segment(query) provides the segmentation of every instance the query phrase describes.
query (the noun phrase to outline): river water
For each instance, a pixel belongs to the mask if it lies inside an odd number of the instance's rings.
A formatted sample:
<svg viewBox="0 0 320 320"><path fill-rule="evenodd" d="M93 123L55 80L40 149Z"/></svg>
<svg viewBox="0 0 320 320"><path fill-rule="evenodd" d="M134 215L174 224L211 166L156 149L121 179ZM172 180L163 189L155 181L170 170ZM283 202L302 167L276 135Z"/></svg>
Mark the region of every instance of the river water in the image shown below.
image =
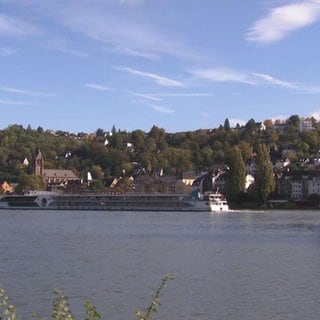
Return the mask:
<svg viewBox="0 0 320 320"><path fill-rule="evenodd" d="M176 279L168 283L161 296L161 305L154 319L179 320L203 319L254 320L274 319L307 320L320 320L320 211L293 211L209 213L117 212L9 211L1 210L0 215L0 284L5 288L19 312L26 319L31 319L32 310L49 319L54 288L59 288L68 296L75 319L85 319L82 302L89 299L107 320L135 319L135 308L144 309L167 273L173 274Z"/></svg>

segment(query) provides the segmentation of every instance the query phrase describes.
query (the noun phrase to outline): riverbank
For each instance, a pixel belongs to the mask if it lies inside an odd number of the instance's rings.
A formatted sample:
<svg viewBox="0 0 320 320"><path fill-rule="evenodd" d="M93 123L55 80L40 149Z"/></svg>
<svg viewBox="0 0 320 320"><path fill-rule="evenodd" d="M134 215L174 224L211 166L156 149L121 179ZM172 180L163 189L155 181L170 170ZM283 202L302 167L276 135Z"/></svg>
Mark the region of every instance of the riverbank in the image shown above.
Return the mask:
<svg viewBox="0 0 320 320"><path fill-rule="evenodd" d="M231 209L236 210L313 210L320 209L320 202L317 200L302 200L298 201L278 200L269 200L267 204L262 204L258 202L251 201L237 202L230 202L229 205Z"/></svg>

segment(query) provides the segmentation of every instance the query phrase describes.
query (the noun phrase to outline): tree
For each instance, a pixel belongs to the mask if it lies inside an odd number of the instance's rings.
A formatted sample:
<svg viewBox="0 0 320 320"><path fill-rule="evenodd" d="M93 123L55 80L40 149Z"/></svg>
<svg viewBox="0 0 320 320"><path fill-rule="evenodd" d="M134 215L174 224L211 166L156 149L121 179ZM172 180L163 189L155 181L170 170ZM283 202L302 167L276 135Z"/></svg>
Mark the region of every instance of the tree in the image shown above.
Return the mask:
<svg viewBox="0 0 320 320"><path fill-rule="evenodd" d="M208 169L212 166L213 162L213 150L209 147L208 146L201 149L200 153L202 165L204 169Z"/></svg>
<svg viewBox="0 0 320 320"><path fill-rule="evenodd" d="M253 134L255 133L257 129L257 125L255 121L253 120L255 119L251 119L246 123L245 128L248 132L249 134Z"/></svg>
<svg viewBox="0 0 320 320"><path fill-rule="evenodd" d="M272 193L275 189L275 182L273 174L273 170L268 151L265 144L259 144L257 154L256 163L256 167L257 171L255 176L254 191L257 200L264 204L265 204L268 198Z"/></svg>
<svg viewBox="0 0 320 320"><path fill-rule="evenodd" d="M44 131L42 127L39 126L37 129L37 133L39 134L43 134Z"/></svg>
<svg viewBox="0 0 320 320"><path fill-rule="evenodd" d="M133 145L134 149L138 151L142 150L144 151L146 147L145 143L145 139L146 135L142 130L134 130L131 134L131 142Z"/></svg>
<svg viewBox="0 0 320 320"><path fill-rule="evenodd" d="M230 131L230 123L228 118L227 117L224 123L224 128L226 131Z"/></svg>
<svg viewBox="0 0 320 320"><path fill-rule="evenodd" d="M99 128L96 130L96 136L99 137L104 137L105 133L103 129Z"/></svg>
<svg viewBox="0 0 320 320"><path fill-rule="evenodd" d="M226 188L228 197L231 201L233 200L237 200L242 193L243 193L245 188L246 174L245 162L244 162L240 148L238 146L234 146L231 151L229 156L228 163L229 169L226 184Z"/></svg>
<svg viewBox="0 0 320 320"><path fill-rule="evenodd" d="M91 171L90 171L92 175L93 179L100 179L100 180L104 178L104 173L100 165L94 165L93 167L92 165Z"/></svg>
<svg viewBox="0 0 320 320"><path fill-rule="evenodd" d="M161 138L164 138L166 135L165 130L161 128L156 127L158 126L153 125L148 135L150 137L151 137L157 141L158 140Z"/></svg>
<svg viewBox="0 0 320 320"><path fill-rule="evenodd" d="M258 133L257 126L256 122L252 119L250 119L246 124L241 132L241 139L246 141L252 145L254 145L256 142L259 136L257 133Z"/></svg>
<svg viewBox="0 0 320 320"><path fill-rule="evenodd" d="M105 191L105 187L102 181L100 180L95 180L90 183L89 190L96 194L97 193L104 193Z"/></svg>
<svg viewBox="0 0 320 320"><path fill-rule="evenodd" d="M299 116L297 115L292 115L287 121L287 125L290 126L292 126L298 129L299 128L300 120Z"/></svg>
<svg viewBox="0 0 320 320"><path fill-rule="evenodd" d="M112 135L116 134L117 131L115 125L113 125L111 131Z"/></svg>
<svg viewBox="0 0 320 320"><path fill-rule="evenodd" d="M263 120L265 121L263 122L266 128L266 129L271 128L273 128L273 123L272 119L265 119L267 120Z"/></svg>
<svg viewBox="0 0 320 320"><path fill-rule="evenodd" d="M253 155L253 150L252 146L246 141L242 140L237 144L241 152L243 159L246 160L251 159Z"/></svg>
<svg viewBox="0 0 320 320"><path fill-rule="evenodd" d="M26 190L45 190L46 186L46 185L42 177L43 176L39 176L32 174L33 175L28 175L24 174L20 176L18 182L19 183L15 191L17 193L22 193Z"/></svg>

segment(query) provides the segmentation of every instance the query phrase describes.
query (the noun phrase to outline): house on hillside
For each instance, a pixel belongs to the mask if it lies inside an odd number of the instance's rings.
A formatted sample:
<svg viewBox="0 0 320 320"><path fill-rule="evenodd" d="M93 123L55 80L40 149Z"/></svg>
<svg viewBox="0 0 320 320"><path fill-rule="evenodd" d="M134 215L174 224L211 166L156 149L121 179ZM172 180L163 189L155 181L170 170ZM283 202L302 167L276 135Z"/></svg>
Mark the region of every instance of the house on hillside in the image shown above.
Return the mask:
<svg viewBox="0 0 320 320"><path fill-rule="evenodd" d="M81 180L76 176L72 170L58 169L45 169L44 166L43 156L40 150L38 149L37 149L35 154L34 163L34 174L38 176L42 176L44 179L46 183L48 188L55 188L60 187L64 188L67 186L69 182L71 182L75 183L77 180L78 184Z"/></svg>
<svg viewBox="0 0 320 320"><path fill-rule="evenodd" d="M290 165L291 162L289 158L288 157L283 160L276 160L276 162L274 166L274 170L278 171L281 170L282 170Z"/></svg>
<svg viewBox="0 0 320 320"><path fill-rule="evenodd" d="M22 165L26 167L27 166L29 165L29 162L27 158L25 157L23 161L22 160Z"/></svg>
<svg viewBox="0 0 320 320"><path fill-rule="evenodd" d="M182 173L182 182L187 186L192 186L193 183L197 177L195 171L187 171Z"/></svg>
<svg viewBox="0 0 320 320"><path fill-rule="evenodd" d="M301 132L306 131L310 131L314 129L313 126L313 124L312 119L308 118L300 118L299 125L299 131Z"/></svg>
<svg viewBox="0 0 320 320"><path fill-rule="evenodd" d="M295 200L299 200L306 199L310 196L315 194L320 195L320 172L316 171L312 171L306 172L307 171L296 172L292 172L288 171L290 172L285 172L279 177L277 182L278 184L278 196L284 197Z"/></svg>
<svg viewBox="0 0 320 320"><path fill-rule="evenodd" d="M10 194L14 192L14 187L6 181L2 182L4 183L0 183L0 189L2 193L6 194Z"/></svg>

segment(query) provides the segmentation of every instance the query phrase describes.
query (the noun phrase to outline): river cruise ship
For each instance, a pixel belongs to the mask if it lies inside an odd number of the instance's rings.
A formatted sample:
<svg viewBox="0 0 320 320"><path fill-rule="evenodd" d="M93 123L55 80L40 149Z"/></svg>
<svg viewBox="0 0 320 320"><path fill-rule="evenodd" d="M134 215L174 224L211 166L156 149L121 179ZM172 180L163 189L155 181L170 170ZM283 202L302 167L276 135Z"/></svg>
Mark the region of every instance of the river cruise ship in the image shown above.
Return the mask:
<svg viewBox="0 0 320 320"><path fill-rule="evenodd" d="M39 209L62 210L78 210L125 211L226 211L229 209L226 201L221 194L215 193L208 193L201 195L194 192L189 195L157 194L137 194L99 195L90 194L64 195L45 193L32 193L24 195L5 195L0 197L0 209Z"/></svg>
<svg viewBox="0 0 320 320"><path fill-rule="evenodd" d="M48 192L30 191L26 194L22 195L8 195L0 196L0 209L41 209L64 210L83 210L122 211L200 211L221 212L228 211L229 207L227 202L223 195L219 190L214 188L216 179L223 174L224 170L219 170L215 173L210 172L195 180L192 186L193 190L189 195L175 194L142 194L138 193L120 194L60 194Z"/></svg>
<svg viewBox="0 0 320 320"><path fill-rule="evenodd" d="M0 201L0 209L19 209L78 210L130 211L228 211L228 205L221 195L208 193L203 195L196 196L192 194L188 196L184 195L170 194L137 194L115 195L98 195L88 194L84 195L80 194L74 195L42 194L12 195L1 196Z"/></svg>

